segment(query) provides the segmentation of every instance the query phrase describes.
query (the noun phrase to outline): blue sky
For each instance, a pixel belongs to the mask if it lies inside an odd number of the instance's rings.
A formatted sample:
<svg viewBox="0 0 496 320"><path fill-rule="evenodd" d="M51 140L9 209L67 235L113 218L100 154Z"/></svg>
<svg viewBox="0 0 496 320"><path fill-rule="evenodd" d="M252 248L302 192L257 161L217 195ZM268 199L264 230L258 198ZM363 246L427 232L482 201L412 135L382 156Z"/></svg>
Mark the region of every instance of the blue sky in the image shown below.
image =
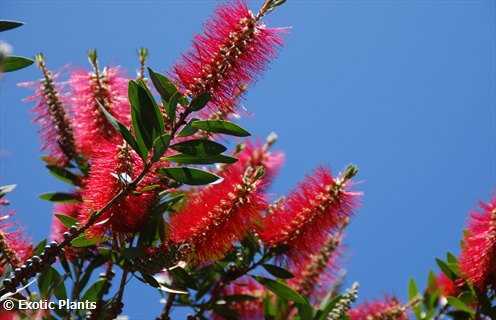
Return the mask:
<svg viewBox="0 0 496 320"><path fill-rule="evenodd" d="M285 46L264 77L253 86L243 105L254 114L241 120L242 125L261 139L274 130L281 137L276 147L285 151L288 159L271 191L274 195L284 194L316 166L323 164L338 172L351 162L360 166L358 189L364 192L363 201L347 233L344 265L348 271L348 280L361 283L360 299L371 299L389 293L405 296L408 279L412 277L423 283L436 258L449 250L456 252L468 212L494 192L496 172L496 97L495 74L496 4L490 0L288 0L287 4L265 19L270 26L291 26ZM137 66L136 49L143 45L151 50L149 65L165 72L189 45L193 34L200 31L202 24L219 2L195 0L181 1L53 1L3 0L0 4L1 18L24 20L27 26L1 35L2 39L14 45L15 54L29 55L44 51L50 68L57 69L67 64L87 67L86 53L88 48L98 48L102 63L124 66L132 75ZM50 205L37 199L38 194L63 188L47 174L39 158L39 140L28 110L31 106L20 101L28 92L15 86L18 82L40 77L38 71L33 68L5 76L0 82L0 184L17 183L19 187L10 198L27 232L37 241L48 233L51 213ZM147 319L157 314L159 307L156 292L134 283L126 294L127 306L125 311L133 319ZM261 1L250 1L251 8L257 9Z"/></svg>

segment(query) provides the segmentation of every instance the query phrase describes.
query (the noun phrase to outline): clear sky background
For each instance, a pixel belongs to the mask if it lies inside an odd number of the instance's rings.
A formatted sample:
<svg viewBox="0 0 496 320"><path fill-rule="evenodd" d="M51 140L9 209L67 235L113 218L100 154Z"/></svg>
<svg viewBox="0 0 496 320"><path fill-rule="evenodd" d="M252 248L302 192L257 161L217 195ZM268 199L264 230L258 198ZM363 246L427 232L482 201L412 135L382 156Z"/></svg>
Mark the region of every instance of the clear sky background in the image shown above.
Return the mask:
<svg viewBox="0 0 496 320"><path fill-rule="evenodd" d="M287 160L271 191L275 195L283 195L316 166L324 163L337 172L352 162L360 167L358 189L364 192L363 202L347 232L344 265L348 271L348 280L361 282L360 299L372 299L390 293L405 298L408 279L413 277L423 284L429 270L435 266L434 258L450 250L456 252L468 212L493 194L496 184L496 96L495 85L496 3L491 0L290 0L265 21L272 26L291 26L285 46L264 77L253 86L243 105L254 114L243 119L242 124L255 136L263 138L273 130L281 137L276 147L285 151ZM189 45L193 34L200 31L203 23L220 2L204 0L168 1L81 1L1 0L0 17L25 21L27 26L1 34L1 38L14 45L15 54L30 55L43 51L51 68L58 69L66 65L88 67L86 55L87 48L98 48L102 63L124 66L132 76L137 66L136 49L143 45L151 50L149 65L165 72ZM63 188L46 171L40 159L37 127L31 124L30 105L20 102L29 92L16 86L17 82L39 78L38 69L32 67L0 79L0 184L17 183L19 188L10 196L20 221L36 242L47 235L51 217L51 204L36 199L38 194ZM134 319L150 319L159 313L158 296L154 291L134 283L126 293L127 306L124 311ZM262 1L250 1L251 8L257 9Z"/></svg>

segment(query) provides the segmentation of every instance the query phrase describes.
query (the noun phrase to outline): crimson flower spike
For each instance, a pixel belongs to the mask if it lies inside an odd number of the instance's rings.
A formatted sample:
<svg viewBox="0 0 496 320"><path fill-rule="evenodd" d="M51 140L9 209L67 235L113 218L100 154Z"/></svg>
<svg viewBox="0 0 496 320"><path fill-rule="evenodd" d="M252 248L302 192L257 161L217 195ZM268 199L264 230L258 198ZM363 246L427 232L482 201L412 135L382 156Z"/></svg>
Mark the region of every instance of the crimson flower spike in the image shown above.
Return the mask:
<svg viewBox="0 0 496 320"><path fill-rule="evenodd" d="M76 143L82 153L86 156L91 156L94 147L98 145L100 141L115 141L119 139L119 135L107 121L98 104L100 104L117 119L126 126L130 126L130 105L128 101L128 79L124 77L120 68L116 67L105 68L101 72L98 65L96 51L91 50L89 54L89 60L93 67L93 72L89 72L82 70L72 72L69 82L71 87L72 106L74 113L74 119Z"/></svg>
<svg viewBox="0 0 496 320"><path fill-rule="evenodd" d="M326 241L329 233L340 228L347 223L349 218L357 204L357 198L360 194L348 190L351 178L357 174L357 168L351 164L339 178L333 178L329 170L324 168L318 168L313 175L308 177L289 195L285 201L277 206L265 217L260 235L263 242L270 247L285 247L287 250L286 254L293 264L304 262L307 253L316 253Z"/></svg>
<svg viewBox="0 0 496 320"><path fill-rule="evenodd" d="M326 294L328 289L327 287L334 277L332 273L337 269L337 259L339 256L339 247L341 243L342 237L340 233L329 236L326 242L318 252L314 254L308 254L305 259L305 262L290 266L290 270L294 277L288 280L288 284L301 294L308 297L315 298L320 298Z"/></svg>
<svg viewBox="0 0 496 320"><path fill-rule="evenodd" d="M260 212L265 210L267 204L263 191L267 188L269 181L275 174L280 165L283 158L281 153L272 153L267 151L274 141L270 140L262 146L248 142L237 155L238 161L234 164L224 167L219 174L223 179L220 183L209 186L193 194L185 207L171 218L171 239L174 243L183 244L193 249L193 255L189 258L196 263L203 263L221 258L231 249L234 242L243 238L261 219Z"/></svg>
<svg viewBox="0 0 496 320"><path fill-rule="evenodd" d="M400 304L399 300L393 297L387 297L383 300L363 303L357 307L352 309L348 312L348 316L350 320L364 320L377 319L406 320L408 319L407 312L406 313L408 306Z"/></svg>
<svg viewBox="0 0 496 320"><path fill-rule="evenodd" d="M457 296L460 291L460 290L457 284L447 276L443 273L441 273L437 276L436 280L436 284L442 296L446 297L451 296Z"/></svg>
<svg viewBox="0 0 496 320"><path fill-rule="evenodd" d="M13 214L13 212L6 213L2 212L2 216L0 218L0 273L3 273L7 264L11 266L13 270L20 267L27 259L31 257L33 250L32 244L26 238L21 229L19 229L17 225L9 220Z"/></svg>
<svg viewBox="0 0 496 320"><path fill-rule="evenodd" d="M246 168L249 167L255 168L262 165L264 169L264 176L260 186L263 190L267 189L278 172L284 161L284 153L279 151L273 152L270 149L277 139L277 135L273 133L267 137L265 144L257 142L248 141L238 146L238 149L235 155L238 159L238 165ZM224 177L225 175L223 171L220 171L219 174Z"/></svg>
<svg viewBox="0 0 496 320"><path fill-rule="evenodd" d="M47 69L43 54L38 54L35 59L38 66L42 70L43 78L39 82L21 83L20 86L30 87L35 86L35 94L25 100L30 101L37 101L33 111L36 115L35 121L41 126L40 131L43 142L42 149L48 151L50 156L57 162L63 165L77 156L74 138L73 130L70 118L64 106L67 101L60 93L60 87L55 81L55 77L52 72Z"/></svg>
<svg viewBox="0 0 496 320"><path fill-rule="evenodd" d="M207 93L211 95L210 103L220 109L224 108L231 109L239 93L239 86L251 83L265 68L267 64L276 54L276 48L282 44L281 34L282 29L267 28L259 19L275 4L265 5L256 17L243 1L237 1L231 4L220 6L211 20L206 23L204 33L196 36L193 42L193 48L187 53L182 58L173 68L173 76L186 94L190 96L197 96ZM267 1L268 4L275 1Z"/></svg>
<svg viewBox="0 0 496 320"><path fill-rule="evenodd" d="M102 142L95 150L89 176L81 193L83 202L78 219L82 225L86 223L93 213L106 205L124 185L131 182L143 169L143 160L122 141L116 144L112 142ZM118 201L98 219L97 223L87 231L92 236L100 236L109 228L115 232L133 232L139 230L146 218L146 214L156 196L156 192L152 191L140 192L141 186L156 184L159 180L154 173L150 173L143 180L137 188L137 192L128 195Z"/></svg>
<svg viewBox="0 0 496 320"><path fill-rule="evenodd" d="M462 250L459 260L459 265L462 275L476 287L480 290L485 290L487 285L496 283L496 278L494 272L496 265L496 196L488 203L481 203L479 207L483 210L479 212L475 211L471 213L469 224L463 242Z"/></svg>

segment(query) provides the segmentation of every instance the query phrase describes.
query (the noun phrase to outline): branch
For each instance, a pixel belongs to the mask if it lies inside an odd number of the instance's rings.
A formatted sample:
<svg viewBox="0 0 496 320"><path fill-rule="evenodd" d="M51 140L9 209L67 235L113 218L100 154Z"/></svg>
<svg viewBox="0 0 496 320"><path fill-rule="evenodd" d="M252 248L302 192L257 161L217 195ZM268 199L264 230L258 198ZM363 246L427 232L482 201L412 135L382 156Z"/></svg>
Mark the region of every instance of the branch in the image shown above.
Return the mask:
<svg viewBox="0 0 496 320"><path fill-rule="evenodd" d="M31 278L51 265L55 263L57 255L76 238L82 234L97 222L98 218L131 192L134 191L139 184L148 173L152 166L152 161L147 161L144 165L142 172L131 182L125 186L102 208L94 213L82 227L72 226L64 235L64 240L59 243L53 241L45 247L44 251L38 256L36 255L27 260L20 268L17 268L12 276L3 280L3 287L0 291L0 298L11 292L15 292L17 287L22 283ZM180 127L186 124L186 119L193 110L186 108L180 115L178 120L171 129L171 139L172 141Z"/></svg>

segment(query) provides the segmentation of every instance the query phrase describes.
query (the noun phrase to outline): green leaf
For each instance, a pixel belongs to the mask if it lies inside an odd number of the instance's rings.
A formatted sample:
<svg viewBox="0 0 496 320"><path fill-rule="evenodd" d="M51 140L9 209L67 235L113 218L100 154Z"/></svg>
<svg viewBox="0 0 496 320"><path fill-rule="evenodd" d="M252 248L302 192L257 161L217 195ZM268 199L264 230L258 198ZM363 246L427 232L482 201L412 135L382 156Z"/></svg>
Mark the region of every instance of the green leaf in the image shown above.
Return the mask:
<svg viewBox="0 0 496 320"><path fill-rule="evenodd" d="M25 23L17 21L0 20L0 32L1 32L19 27L23 25Z"/></svg>
<svg viewBox="0 0 496 320"><path fill-rule="evenodd" d="M418 288L414 279L413 278L409 280L408 293L409 300L412 300L416 298L419 294Z"/></svg>
<svg viewBox="0 0 496 320"><path fill-rule="evenodd" d="M71 241L71 245L74 247L86 247L94 245L100 242L101 240L100 238L96 237L88 239L84 233L82 234Z"/></svg>
<svg viewBox="0 0 496 320"><path fill-rule="evenodd" d="M272 275L278 278L285 279L289 279L294 277L292 273L285 269L278 266L273 265L269 264L262 264L263 268Z"/></svg>
<svg viewBox="0 0 496 320"><path fill-rule="evenodd" d="M174 278L179 284L185 287L193 289L198 290L198 287L194 278L187 272L183 268L179 267L175 267L168 270L168 271Z"/></svg>
<svg viewBox="0 0 496 320"><path fill-rule="evenodd" d="M75 225L76 225L78 221L74 218L63 214L60 214L56 213L55 215L58 219L65 227L70 228Z"/></svg>
<svg viewBox="0 0 496 320"><path fill-rule="evenodd" d="M189 185L204 185L212 183L220 179L220 177L212 173L197 169L184 167L176 167L174 168L163 168L159 169L159 173L163 174L172 179L178 182Z"/></svg>
<svg viewBox="0 0 496 320"><path fill-rule="evenodd" d="M45 193L40 195L39 197L40 199L49 201L54 202L79 202L81 201L80 197L74 194L68 193L56 192L52 192L54 193Z"/></svg>
<svg viewBox="0 0 496 320"><path fill-rule="evenodd" d="M198 111L204 108L210 100L211 99L211 95L208 93L203 93L197 97L193 98L189 106L190 109L194 111Z"/></svg>
<svg viewBox="0 0 496 320"><path fill-rule="evenodd" d="M264 319L269 320L274 320L277 314L277 309L275 305L272 301L272 297L269 295L265 295L264 299L263 300L264 315Z"/></svg>
<svg viewBox="0 0 496 320"><path fill-rule="evenodd" d="M74 185L79 185L81 180L79 176L66 169L65 168L54 165L46 165L47 168L53 176L62 181L69 184Z"/></svg>
<svg viewBox="0 0 496 320"><path fill-rule="evenodd" d="M82 290L87 284L91 277L93 272L98 268L103 265L106 261L106 257L102 255L102 251L100 248L100 256L98 256L92 260L91 261L87 266L82 277L81 278L79 285L79 289Z"/></svg>
<svg viewBox="0 0 496 320"><path fill-rule="evenodd" d="M250 133L245 130L237 125L231 122L223 120L199 120L191 123L193 128L200 129L208 132L217 133L227 134L232 136L245 137L250 136Z"/></svg>
<svg viewBox="0 0 496 320"><path fill-rule="evenodd" d="M458 260L457 257L450 252L448 252L447 255L447 262L450 264L458 264Z"/></svg>
<svg viewBox="0 0 496 320"><path fill-rule="evenodd" d="M153 144L153 154L152 161L154 162L158 161L163 154L164 154L168 147L170 142L170 135L166 134L163 134L156 139Z"/></svg>
<svg viewBox="0 0 496 320"><path fill-rule="evenodd" d="M199 130L194 128L193 129L192 123L196 121L198 121L198 119L194 118L187 123L179 133L178 135L179 137L183 137L190 136L194 134Z"/></svg>
<svg viewBox="0 0 496 320"><path fill-rule="evenodd" d="M132 118L133 128L136 135L138 144L142 143L149 150L151 149L156 138L162 134L164 130L164 121L159 108L145 84L142 80L135 81L131 80L128 87L128 94L132 109Z"/></svg>
<svg viewBox="0 0 496 320"><path fill-rule="evenodd" d="M81 301L86 301L95 302L99 298L100 294L104 288L107 281L106 279L100 279L91 285L86 291L83 295Z"/></svg>
<svg viewBox="0 0 496 320"><path fill-rule="evenodd" d="M408 293L409 301L412 301L420 297L420 294L416 283L414 279L413 278L409 280ZM413 310L417 319L421 319L421 313L420 304L416 304L413 308Z"/></svg>
<svg viewBox="0 0 496 320"><path fill-rule="evenodd" d="M131 147L134 150L139 154L142 159L145 159L147 155L147 150L143 145L139 145L127 127L121 123L109 112L106 109L103 105L98 102L99 107L101 111L104 115L106 119L116 131L120 133L124 139Z"/></svg>
<svg viewBox="0 0 496 320"><path fill-rule="evenodd" d="M46 298L50 297L52 292L53 292L58 299L66 299L67 295L64 283L62 278L56 269L50 267L40 274L38 278L38 286L42 297Z"/></svg>
<svg viewBox="0 0 496 320"><path fill-rule="evenodd" d="M229 156L221 155L197 155L199 156L184 154L178 154L165 158L165 160L181 164L205 164L226 163L231 164L236 162L237 159Z"/></svg>
<svg viewBox="0 0 496 320"><path fill-rule="evenodd" d="M150 68L148 68L149 74L153 84L157 91L160 95L162 99L168 102L173 95L178 91L176 87L172 81L171 81L166 77L154 71Z"/></svg>
<svg viewBox="0 0 496 320"><path fill-rule="evenodd" d="M176 93L172 95L169 101L165 103L165 107L166 113L172 126L175 123L176 119L176 112L178 103L181 96L179 92L176 92Z"/></svg>
<svg viewBox="0 0 496 320"><path fill-rule="evenodd" d="M190 155L215 155L220 154L227 150L227 148L221 144L207 139L196 139L194 140L190 140L178 143L171 146L171 148L179 152Z"/></svg>
<svg viewBox="0 0 496 320"><path fill-rule="evenodd" d="M430 271L428 277L428 288L431 290L435 290L437 287L437 277L435 273L431 270Z"/></svg>
<svg viewBox="0 0 496 320"><path fill-rule="evenodd" d="M308 301L301 295L289 287L285 284L281 282L267 278L259 276L254 276L254 279L260 283L275 294L280 297L287 300L293 301L300 304L308 304Z"/></svg>
<svg viewBox="0 0 496 320"><path fill-rule="evenodd" d="M439 267L442 271L449 279L454 280L458 279L459 277L456 271L450 265L443 261L437 258L436 257L436 261Z"/></svg>
<svg viewBox="0 0 496 320"><path fill-rule="evenodd" d="M470 314L474 316L475 312L471 307L467 305L463 302L457 298L453 297L447 297L448 303L450 305L457 310L465 312Z"/></svg>
<svg viewBox="0 0 496 320"><path fill-rule="evenodd" d="M33 251L33 255L39 255L43 252L45 247L47 243L47 239L43 239L38 243Z"/></svg>
<svg viewBox="0 0 496 320"><path fill-rule="evenodd" d="M29 66L35 62L31 59L25 57L17 56L9 56L4 58L0 66L0 72L10 72L18 70Z"/></svg>
<svg viewBox="0 0 496 320"><path fill-rule="evenodd" d="M313 307L308 303L300 304L297 303L296 306L298 310L298 314L301 320L311 320L313 319L314 311Z"/></svg>

